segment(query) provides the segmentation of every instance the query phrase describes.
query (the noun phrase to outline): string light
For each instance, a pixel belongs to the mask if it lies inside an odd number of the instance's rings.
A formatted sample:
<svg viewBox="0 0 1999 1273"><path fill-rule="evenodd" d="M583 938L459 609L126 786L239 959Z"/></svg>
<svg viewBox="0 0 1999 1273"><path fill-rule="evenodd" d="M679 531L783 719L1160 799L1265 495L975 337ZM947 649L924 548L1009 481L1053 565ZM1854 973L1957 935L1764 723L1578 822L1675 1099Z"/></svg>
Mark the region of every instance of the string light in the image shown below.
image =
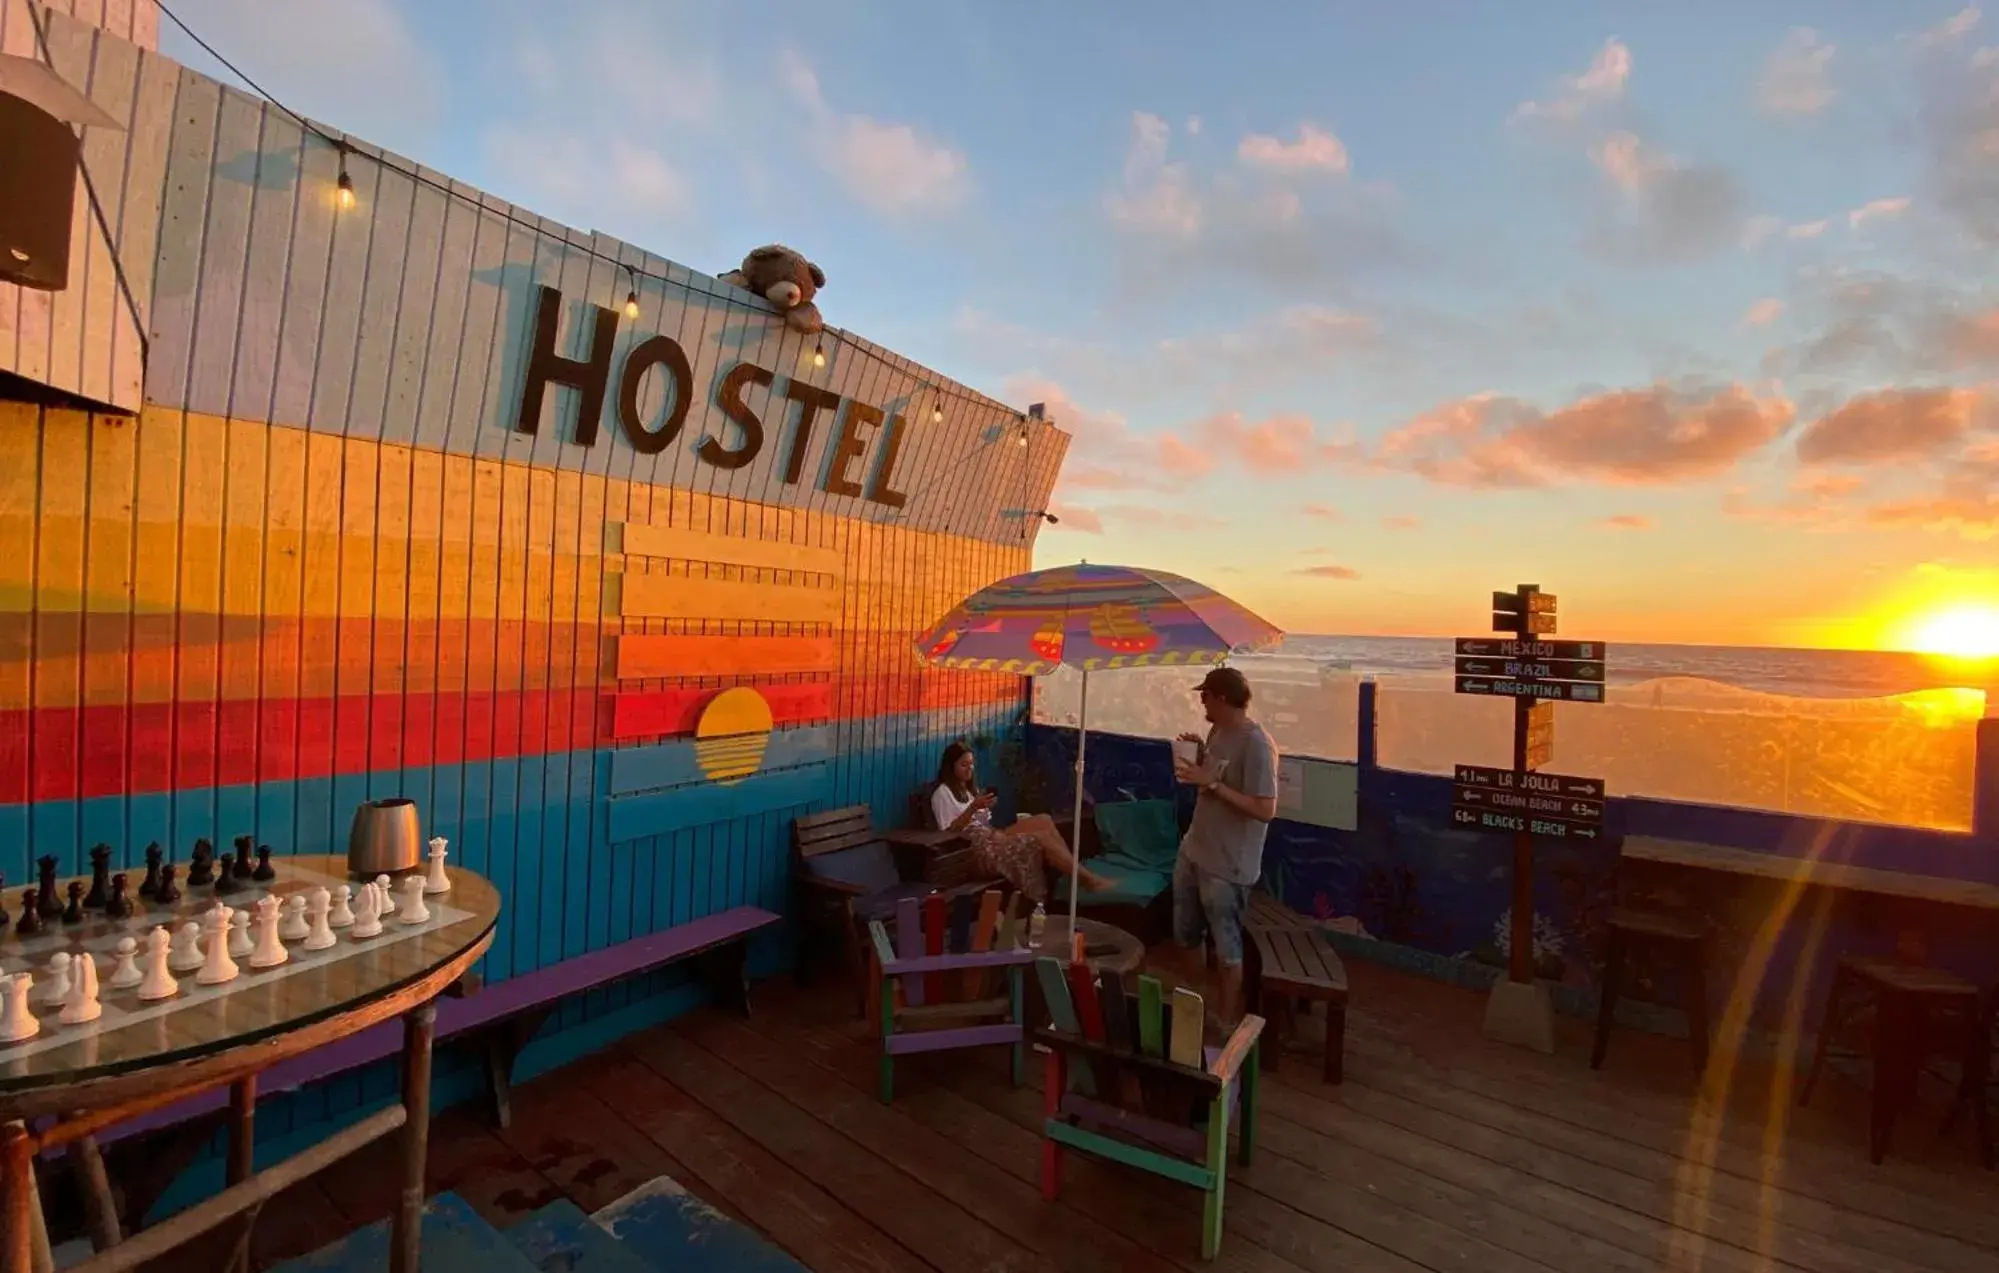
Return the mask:
<svg viewBox="0 0 1999 1273"><path fill-rule="evenodd" d="M628 293L624 308L625 315L628 319L637 320L640 316L640 308L638 296L636 274L628 264L626 270L633 280L633 288Z"/></svg>
<svg viewBox="0 0 1999 1273"><path fill-rule="evenodd" d="M258 84L202 37L166 3L158 3L159 11L192 41L264 101L291 118L308 136L317 138L340 153L336 203L342 209L353 209L358 199L347 165L348 154L357 153L349 142L305 118ZM686 279L639 271L628 263L585 245L564 241L564 250L627 269L635 280L641 277L697 297L701 304L720 304L765 315L771 311L755 294L728 288L714 293ZM486 206L478 196L453 183L437 180L416 169L370 154L377 167L483 211ZM935 396L931 420L941 424L944 417L942 401L946 396L965 399L976 412L1005 411L1007 407L978 392L950 393L933 383L927 386ZM872 363L901 368L860 343L851 350ZM824 343L816 342L811 359L814 367L826 367ZM636 287L626 297L625 313L632 318L638 317ZM1029 443L1023 432L1018 444L1024 447ZM845 334L839 328L827 328L836 336Z"/></svg>

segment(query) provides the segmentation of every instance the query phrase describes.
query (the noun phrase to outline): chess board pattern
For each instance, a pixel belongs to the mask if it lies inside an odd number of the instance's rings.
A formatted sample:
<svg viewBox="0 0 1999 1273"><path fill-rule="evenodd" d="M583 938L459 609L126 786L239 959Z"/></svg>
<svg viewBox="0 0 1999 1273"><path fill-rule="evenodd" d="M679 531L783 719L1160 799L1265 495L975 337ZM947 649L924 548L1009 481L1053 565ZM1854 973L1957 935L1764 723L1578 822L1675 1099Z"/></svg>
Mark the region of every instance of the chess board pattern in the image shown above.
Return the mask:
<svg viewBox="0 0 1999 1273"><path fill-rule="evenodd" d="M129 936L137 942L143 967L144 937L154 926L165 925L170 931L189 921L198 924L202 915L216 904L210 888L188 886L181 901L168 908L134 898L138 910L127 920L111 920L91 911L83 922L69 926L52 919L43 931L22 940L10 925L0 943L0 973L31 972L37 979L28 1003L42 1029L26 1040L0 1044L0 1065L233 996L249 994L287 978L349 960L373 958L376 952L473 917L469 912L450 905L451 893L427 896L428 919L418 924L405 923L398 915L385 917L381 934L368 938L354 938L351 927L336 929L336 944L322 951L305 950L302 941L285 942L289 962L268 969L253 969L245 958L237 958L239 976L219 985L199 985L195 972L176 973L180 991L168 999L150 1002L139 1000L137 987L115 988L109 984L118 941ZM61 1003L44 1000L50 958L59 952L92 954L99 964L101 1016L87 1023L68 1025L59 1022ZM234 909L249 909L267 894L282 899L323 887L330 890L348 881L277 858L277 879L264 883L242 881L242 889L221 899Z"/></svg>

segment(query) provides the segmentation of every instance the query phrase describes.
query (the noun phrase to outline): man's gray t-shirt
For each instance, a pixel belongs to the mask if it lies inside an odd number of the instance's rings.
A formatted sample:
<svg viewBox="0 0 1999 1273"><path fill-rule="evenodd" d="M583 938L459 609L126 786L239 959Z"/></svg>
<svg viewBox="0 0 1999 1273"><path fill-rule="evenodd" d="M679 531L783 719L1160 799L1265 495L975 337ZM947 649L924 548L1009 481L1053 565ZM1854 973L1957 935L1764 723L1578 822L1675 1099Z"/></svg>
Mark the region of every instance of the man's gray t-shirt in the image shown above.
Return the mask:
<svg viewBox="0 0 1999 1273"><path fill-rule="evenodd" d="M1201 793L1180 851L1190 862L1212 875L1247 887L1259 878L1268 823L1244 815L1212 794ZM1220 783L1248 797L1274 798L1278 795L1276 750L1273 741L1257 722L1247 719L1239 726L1211 728L1202 752L1204 759L1221 766Z"/></svg>

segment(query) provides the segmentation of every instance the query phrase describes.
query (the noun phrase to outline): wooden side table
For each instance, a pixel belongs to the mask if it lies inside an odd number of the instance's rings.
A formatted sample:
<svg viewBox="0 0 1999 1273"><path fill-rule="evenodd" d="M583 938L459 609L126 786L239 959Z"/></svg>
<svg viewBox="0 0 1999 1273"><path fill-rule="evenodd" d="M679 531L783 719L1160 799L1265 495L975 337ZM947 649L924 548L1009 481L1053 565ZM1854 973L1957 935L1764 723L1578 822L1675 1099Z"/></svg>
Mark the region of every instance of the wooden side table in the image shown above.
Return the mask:
<svg viewBox="0 0 1999 1273"><path fill-rule="evenodd" d="M432 919L403 927L391 916L381 936L362 940L341 929L335 948L311 953L293 944L288 963L259 971L242 962L237 980L213 987L200 986L193 972L180 974L180 994L149 1005L103 984L104 1017L84 1027L59 1025L54 1006L36 1009L44 1033L0 1047L0 1273L32 1273L46 1238L34 1185L34 1159L41 1151L77 1145L88 1169L96 1132L220 1086L231 1089L226 1188L211 1199L121 1241L114 1224L94 1236L108 1247L75 1268L80 1273L134 1269L227 1222L243 1225L229 1269L247 1269L251 1226L260 1207L282 1190L393 1131L401 1134L403 1184L392 1222L391 1270L415 1273L419 1259L436 998L465 975L490 944L501 906L498 890L477 874L450 867L451 891L428 898ZM402 1099L261 1172L253 1168L254 1109L260 1072L396 1016L403 1020ZM51 947L100 952L121 937L193 919L215 903L210 888L189 886L179 906L150 908L130 922L93 917L25 941L11 924L0 944L6 967L43 969ZM345 880L344 857L296 857L277 860L278 878L222 898L232 907L268 892L283 895ZM98 1214L108 1211L108 1182L89 1171Z"/></svg>

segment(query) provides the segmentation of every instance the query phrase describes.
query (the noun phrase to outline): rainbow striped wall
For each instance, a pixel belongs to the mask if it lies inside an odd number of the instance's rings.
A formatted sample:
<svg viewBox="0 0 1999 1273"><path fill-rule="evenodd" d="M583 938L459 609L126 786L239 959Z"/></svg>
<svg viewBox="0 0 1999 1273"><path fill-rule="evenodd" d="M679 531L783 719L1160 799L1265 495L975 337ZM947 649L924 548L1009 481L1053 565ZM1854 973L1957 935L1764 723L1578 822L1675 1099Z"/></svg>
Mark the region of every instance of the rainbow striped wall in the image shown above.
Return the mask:
<svg viewBox="0 0 1999 1273"><path fill-rule="evenodd" d="M125 172L161 174L156 188L123 192L158 209L144 408L127 416L0 400L0 868L16 886L42 853L77 871L99 841L131 863L155 839L184 859L194 839L252 834L281 851L338 851L359 800L414 796L460 862L496 879L508 903L487 975L509 976L742 902L785 906L789 820L800 811L865 800L893 821L949 737L1003 731L1026 704L1020 678L922 669L910 640L962 594L1029 565L1035 529L1067 444L1061 432L845 333L827 332L824 364L756 298L604 236L580 234L468 188L351 140L355 207L335 202L336 152L276 111L87 25L49 13L52 42L93 67L129 58L148 82L171 79L170 114L130 133ZM592 445L575 389L551 389L529 431L518 420L544 287L559 294L552 354L582 360L605 307L615 328L611 389ZM685 416L667 446L637 445L619 414L619 371L634 348L664 335L686 355L685 402L662 374L642 378L628 407L646 422ZM622 315L628 264L640 276L641 318ZM749 459L729 467L705 459L719 446Z"/></svg>

